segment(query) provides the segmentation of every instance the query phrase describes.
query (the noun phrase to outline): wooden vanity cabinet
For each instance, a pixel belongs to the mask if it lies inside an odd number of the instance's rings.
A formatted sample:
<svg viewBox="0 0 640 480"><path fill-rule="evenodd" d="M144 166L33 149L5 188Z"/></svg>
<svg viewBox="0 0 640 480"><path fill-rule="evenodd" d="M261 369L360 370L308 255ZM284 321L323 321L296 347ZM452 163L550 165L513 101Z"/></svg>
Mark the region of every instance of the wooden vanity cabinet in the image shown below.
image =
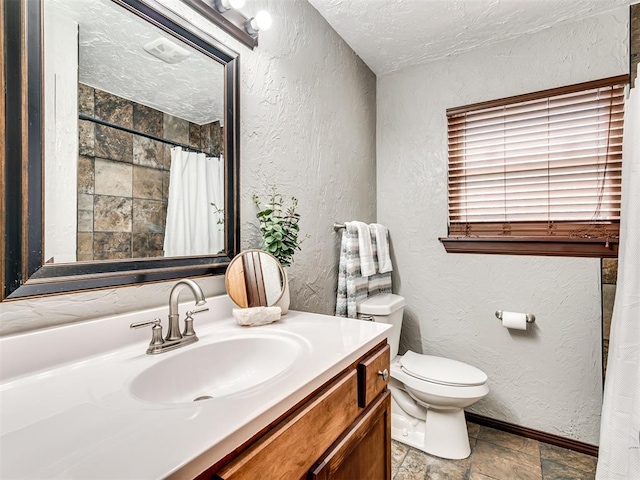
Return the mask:
<svg viewBox="0 0 640 480"><path fill-rule="evenodd" d="M320 388L267 429L254 437L238 450L202 474L197 478L212 478L218 480L296 480L300 479L389 480L391 476L391 411L390 394L387 388L389 364L389 347L385 341L379 344L358 360Z"/></svg>
<svg viewBox="0 0 640 480"><path fill-rule="evenodd" d="M390 392L386 391L359 417L357 422L331 447L311 469L308 479L318 480L389 479L391 470L390 459L390 449L391 445L390 432L391 413Z"/></svg>

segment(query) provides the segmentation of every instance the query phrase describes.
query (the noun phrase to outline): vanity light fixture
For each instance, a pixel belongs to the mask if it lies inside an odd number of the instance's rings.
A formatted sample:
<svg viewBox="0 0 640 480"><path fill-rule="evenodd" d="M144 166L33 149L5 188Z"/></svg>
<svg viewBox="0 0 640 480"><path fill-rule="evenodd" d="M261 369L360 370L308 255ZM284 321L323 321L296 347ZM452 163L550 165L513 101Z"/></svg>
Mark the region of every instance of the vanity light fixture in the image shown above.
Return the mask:
<svg viewBox="0 0 640 480"><path fill-rule="evenodd" d="M220 13L224 13L229 10L233 8L233 9L238 10L242 8L245 4L245 0L213 0L213 2L206 2L214 5Z"/></svg>
<svg viewBox="0 0 640 480"><path fill-rule="evenodd" d="M245 45L252 49L258 45L258 34L259 30L266 30L271 26L272 22L270 14L265 11L260 11L253 17L249 18L238 10L245 5L245 0L182 0L182 2L188 5L207 19Z"/></svg>

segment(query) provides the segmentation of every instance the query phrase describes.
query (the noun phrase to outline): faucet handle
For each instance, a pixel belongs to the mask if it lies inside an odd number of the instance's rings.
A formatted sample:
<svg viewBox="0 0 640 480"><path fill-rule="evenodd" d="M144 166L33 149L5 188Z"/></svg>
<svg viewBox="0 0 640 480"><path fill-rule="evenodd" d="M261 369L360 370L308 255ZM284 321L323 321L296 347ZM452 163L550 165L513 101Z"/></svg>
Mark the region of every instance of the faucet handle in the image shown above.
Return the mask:
<svg viewBox="0 0 640 480"><path fill-rule="evenodd" d="M193 326L193 315L197 314L202 313L210 309L207 307L203 307L198 309L197 309L186 312L185 325L184 331L182 335L185 337L195 336L195 332Z"/></svg>
<svg viewBox="0 0 640 480"><path fill-rule="evenodd" d="M135 322L131 324L130 323L130 328L133 329L137 329L142 328L146 326L161 326L161 321L158 317L152 321Z"/></svg>
<svg viewBox="0 0 640 480"><path fill-rule="evenodd" d="M148 326L152 326L152 337L147 354L154 348L165 343L162 337L162 332L161 319L157 318L152 321L136 322L131 324L129 328L136 329L142 328Z"/></svg>

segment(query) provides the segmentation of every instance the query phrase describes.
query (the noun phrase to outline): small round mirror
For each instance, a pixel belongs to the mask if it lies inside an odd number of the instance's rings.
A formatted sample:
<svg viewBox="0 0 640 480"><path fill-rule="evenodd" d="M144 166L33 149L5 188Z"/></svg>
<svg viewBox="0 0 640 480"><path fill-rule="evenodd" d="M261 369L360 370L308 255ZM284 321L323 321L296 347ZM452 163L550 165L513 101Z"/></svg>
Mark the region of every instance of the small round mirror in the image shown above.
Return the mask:
<svg viewBox="0 0 640 480"><path fill-rule="evenodd" d="M227 292L232 301L241 308L266 306L273 306L279 301L283 294L284 288L284 272L280 263L274 256L267 252L260 250L247 250L239 253L230 263L225 274L225 283Z"/></svg>

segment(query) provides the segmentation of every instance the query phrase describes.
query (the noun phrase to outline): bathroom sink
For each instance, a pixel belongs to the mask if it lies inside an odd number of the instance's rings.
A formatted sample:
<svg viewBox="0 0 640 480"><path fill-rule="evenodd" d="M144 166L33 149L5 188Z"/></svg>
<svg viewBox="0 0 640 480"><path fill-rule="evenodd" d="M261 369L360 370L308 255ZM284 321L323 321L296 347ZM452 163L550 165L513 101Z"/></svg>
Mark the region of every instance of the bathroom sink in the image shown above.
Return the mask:
<svg viewBox="0 0 640 480"><path fill-rule="evenodd" d="M130 393L139 400L160 404L175 404L224 397L244 392L272 379L290 369L301 351L301 345L291 338L268 336L253 336L226 339L218 342L188 347L184 351L174 352L170 357L157 359L158 361L135 377L129 387Z"/></svg>

